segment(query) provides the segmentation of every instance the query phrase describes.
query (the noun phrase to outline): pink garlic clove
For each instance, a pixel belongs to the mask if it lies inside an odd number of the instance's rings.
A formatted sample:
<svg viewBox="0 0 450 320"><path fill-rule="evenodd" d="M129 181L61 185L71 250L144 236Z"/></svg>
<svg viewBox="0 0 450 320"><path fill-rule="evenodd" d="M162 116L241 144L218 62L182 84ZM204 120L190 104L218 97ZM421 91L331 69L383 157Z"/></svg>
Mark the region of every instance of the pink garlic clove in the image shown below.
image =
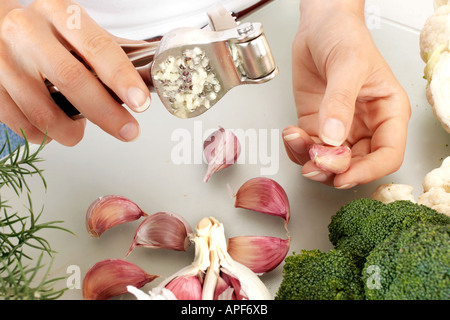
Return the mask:
<svg viewBox="0 0 450 320"><path fill-rule="evenodd" d="M179 300L202 300L202 284L197 276L189 276L185 277L181 276L175 278L166 285L165 288L171 291L175 296Z"/></svg>
<svg viewBox="0 0 450 320"><path fill-rule="evenodd" d="M290 219L290 207L287 195L282 187L275 181L271 179L263 177L256 177L258 178L253 178L245 182L239 189L235 197L235 207L247 209L266 214L280 217L285 220L285 225L287 225Z"/></svg>
<svg viewBox="0 0 450 320"><path fill-rule="evenodd" d="M266 236L239 236L228 239L228 252L233 259L234 260L244 265L250 269L256 274L260 274L268 272L276 268L285 258L290 248L290 238L284 240L279 238Z"/></svg>
<svg viewBox="0 0 450 320"><path fill-rule="evenodd" d="M99 238L102 233L113 227L127 222L134 221L147 214L139 208L139 206L129 199L116 195L107 195L98 198L90 205L86 213L86 227L88 232L91 237Z"/></svg>
<svg viewBox="0 0 450 320"><path fill-rule="evenodd" d="M175 213L163 212L158 212L149 216L138 226L132 243L127 254L127 257L134 248L138 246L157 249L158 248L175 250L180 251L186 251L190 244L189 236L192 232L192 229L187 221L181 216Z"/></svg>
<svg viewBox="0 0 450 320"><path fill-rule="evenodd" d="M325 171L330 172L336 174L340 174L345 172L349 169L352 157L351 150L348 146L329 146L318 144L314 144L310 146L309 153L311 159L317 167Z"/></svg>
<svg viewBox="0 0 450 320"><path fill-rule="evenodd" d="M99 262L89 269L84 278L83 283L83 298L86 300L106 300L128 292L127 287L129 284L139 289L159 276L147 274L147 273L139 267L130 262L120 259L108 259Z"/></svg>
<svg viewBox="0 0 450 320"><path fill-rule="evenodd" d="M210 135L205 141L203 146L205 158L208 164L207 172L204 178L204 182L208 182L211 177L214 173L230 166L235 163L241 152L241 146L239 141L235 134L231 130L220 128Z"/></svg>

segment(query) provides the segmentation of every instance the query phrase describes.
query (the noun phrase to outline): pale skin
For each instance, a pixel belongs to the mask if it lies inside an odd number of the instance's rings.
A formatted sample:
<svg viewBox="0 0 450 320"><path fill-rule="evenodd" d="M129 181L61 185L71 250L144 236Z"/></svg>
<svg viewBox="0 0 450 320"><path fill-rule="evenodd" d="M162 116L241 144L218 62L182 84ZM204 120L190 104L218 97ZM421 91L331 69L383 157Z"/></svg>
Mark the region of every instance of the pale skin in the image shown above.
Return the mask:
<svg viewBox="0 0 450 320"><path fill-rule="evenodd" d="M301 0L301 17L298 31L292 47L293 89L298 118L298 126L291 125L284 129L283 136L287 153L292 161L302 166L302 175L308 178L341 189L346 189L374 181L398 170L402 164L406 145L407 129L411 111L408 97L373 42L364 20L364 0ZM336 146L344 144L352 149L352 162L349 170L341 174L332 174L319 169L310 160L307 147L314 142L318 142Z"/></svg>
<svg viewBox="0 0 450 320"><path fill-rule="evenodd" d="M17 0L1 0L0 5L0 120L21 136L21 128L30 142L41 143L47 133L47 141L55 140L63 145L70 146L76 145L83 137L87 119L94 123L113 136L123 141L131 141L137 138L140 126L131 113L145 111L150 105L150 91L119 45L122 40L114 37L100 27L80 8L80 28L69 28L67 22L69 15L67 8L77 4L68 0L37 0L27 7L22 7ZM44 83L45 78L51 81L86 118L76 120L70 118L54 103ZM89 71L68 50L75 50L96 72L98 79ZM101 82L110 88L129 109L112 98Z"/></svg>

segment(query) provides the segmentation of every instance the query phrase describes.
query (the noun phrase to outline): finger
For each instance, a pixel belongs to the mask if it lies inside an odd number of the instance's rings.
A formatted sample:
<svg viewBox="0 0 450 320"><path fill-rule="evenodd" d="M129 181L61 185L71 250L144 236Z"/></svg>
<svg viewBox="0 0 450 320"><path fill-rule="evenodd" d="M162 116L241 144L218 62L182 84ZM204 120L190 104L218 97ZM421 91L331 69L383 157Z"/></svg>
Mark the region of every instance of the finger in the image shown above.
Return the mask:
<svg viewBox="0 0 450 320"><path fill-rule="evenodd" d="M55 26L57 31L83 58L95 71L98 76L106 86L116 93L119 98L134 111L141 112L147 109L150 104L150 94L149 90L137 71L132 64L125 53L110 34L103 29L92 19L88 15L82 8L73 2L68 0L60 0L60 1L38 1L34 7L39 12L46 16ZM71 6L75 6L75 13L79 14L80 28L68 28L67 23L68 15L67 8ZM39 3L45 2L45 6Z"/></svg>
<svg viewBox="0 0 450 320"><path fill-rule="evenodd" d="M359 59L351 55L351 51L346 50L343 54L341 51L335 57L330 58L330 62L327 66L327 87L319 111L319 136L324 143L335 146L341 145L346 139L350 130L354 113L356 100L366 75L364 68L364 63Z"/></svg>
<svg viewBox="0 0 450 320"><path fill-rule="evenodd" d="M303 130L309 134L311 136L313 136L318 137L319 135L318 121L319 118L318 113L312 113L314 114L305 115L299 118L298 121L298 126Z"/></svg>
<svg viewBox="0 0 450 320"><path fill-rule="evenodd" d="M137 122L126 109L121 106L108 92L100 82L77 60L63 47L59 46L55 39L54 44L45 45L42 49L47 55L52 54L48 51L50 47L54 57L51 65L46 61L40 61L40 67L45 75L80 112L89 120L100 127L106 132L123 141L131 141L137 138L139 134L139 126Z"/></svg>
<svg viewBox="0 0 450 320"><path fill-rule="evenodd" d="M304 165L308 161L310 160L309 153L309 146L314 142L310 136L303 130L298 127L294 126L289 126L284 129L282 134L283 138L284 145L288 156L292 161L300 165Z"/></svg>
<svg viewBox="0 0 450 320"><path fill-rule="evenodd" d="M30 143L39 144L45 141L45 143L49 143L51 139L47 134L47 138L44 133L33 125L29 121L11 98L4 88L0 88L0 118L4 124L17 134L24 138L23 133L25 133L27 139Z"/></svg>
<svg viewBox="0 0 450 320"><path fill-rule="evenodd" d="M346 173L336 176L335 182L335 186L342 188L348 188L360 184L365 184L376 180L397 171L401 167L404 157L406 143L408 120L407 111L403 115L390 118L379 125L371 140L368 139L362 140L352 148L352 152L353 156L350 168ZM407 100L403 99L403 102L408 106Z"/></svg>
<svg viewBox="0 0 450 320"><path fill-rule="evenodd" d="M324 171L317 167L312 161L309 161L305 163L305 164L302 168L302 174L304 177L314 181L319 182L326 185L333 185L333 180L335 176L333 173Z"/></svg>
<svg viewBox="0 0 450 320"><path fill-rule="evenodd" d="M16 41L14 48L33 56L33 60L21 63L25 65L30 62L29 69L37 69L42 75L35 76L49 79L59 90L84 116L110 134L123 141L132 141L139 135L139 127L137 121L110 95L101 82L79 61L53 36L49 26L45 21L31 19L29 11L17 9L9 17L7 25L3 27L3 35L12 44L15 38L23 41ZM51 121L55 122L55 131L51 132L53 138L64 144L72 144L62 137L65 125L73 125L73 120L64 115L58 116L53 102L49 100L48 90L45 97L41 95L46 91L42 88L40 92L34 92L40 96L41 107L45 106L47 110L43 108L35 110L26 101L16 104L20 107L26 107L23 113L31 112L30 120L41 130L45 130L45 123L51 127ZM13 83L7 76L3 82L9 85L8 91L17 90L24 87L24 83ZM30 83L26 87L38 85L44 86L41 78L40 84ZM10 77L16 77L17 72L10 72ZM13 98L26 99L15 94ZM39 35L43 33L47 33L47 38ZM30 94L25 98L33 98ZM45 112L52 113L46 116ZM45 120L49 116L50 121ZM65 129L70 132L69 127Z"/></svg>
<svg viewBox="0 0 450 320"><path fill-rule="evenodd" d="M377 180L394 172L399 169L398 159L394 159L393 154L394 150L391 148L385 147L387 148L382 148L361 158L357 158L352 161L350 168L347 172L336 176L334 183L335 187L341 189L348 189L358 185L366 184Z"/></svg>
<svg viewBox="0 0 450 320"><path fill-rule="evenodd" d="M53 139L66 146L74 146L83 138L86 121L84 119L74 120L70 118L55 104L43 82L39 80L30 78L23 75L19 78L10 72L7 83L5 81L5 87L15 104L20 110L22 114L19 119L22 126L26 125L23 118L26 117L27 121L42 134L46 134ZM23 88L27 88L27 94L23 94ZM17 123L14 127L18 130ZM15 116L19 116L15 110ZM30 131L30 127L25 131Z"/></svg>

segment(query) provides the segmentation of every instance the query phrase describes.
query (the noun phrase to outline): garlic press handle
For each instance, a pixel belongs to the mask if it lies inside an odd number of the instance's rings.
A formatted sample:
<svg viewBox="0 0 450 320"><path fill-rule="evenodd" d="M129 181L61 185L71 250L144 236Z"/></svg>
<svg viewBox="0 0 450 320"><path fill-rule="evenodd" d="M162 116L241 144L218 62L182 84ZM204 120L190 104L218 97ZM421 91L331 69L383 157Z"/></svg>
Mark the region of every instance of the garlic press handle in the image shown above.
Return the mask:
<svg viewBox="0 0 450 320"><path fill-rule="evenodd" d="M216 4L206 11L210 22L209 24L212 30L219 31L229 32L229 37L228 41L235 65L242 77L241 79L243 84L262 83L273 79L278 73L278 69L275 63L269 44L263 31L262 25L258 23L251 23L247 22L240 24L236 21L232 14L219 4Z"/></svg>

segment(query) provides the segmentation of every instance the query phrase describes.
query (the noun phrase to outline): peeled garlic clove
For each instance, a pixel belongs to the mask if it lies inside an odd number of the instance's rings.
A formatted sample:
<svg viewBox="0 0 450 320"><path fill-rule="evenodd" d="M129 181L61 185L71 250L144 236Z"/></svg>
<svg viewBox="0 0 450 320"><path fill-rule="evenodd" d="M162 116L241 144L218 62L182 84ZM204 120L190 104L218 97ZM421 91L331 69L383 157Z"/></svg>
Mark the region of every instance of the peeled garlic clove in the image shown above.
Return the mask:
<svg viewBox="0 0 450 320"><path fill-rule="evenodd" d="M181 276L175 278L167 284L165 288L171 291L175 296L179 300L202 300L202 285L200 281L197 276L189 276L187 277Z"/></svg>
<svg viewBox="0 0 450 320"><path fill-rule="evenodd" d="M107 195L98 198L90 205L86 213L86 227L89 234L92 237L98 238L102 233L111 228L120 224L136 220L143 216L148 215L140 209L139 206L130 200L124 197L115 195Z"/></svg>
<svg viewBox="0 0 450 320"><path fill-rule="evenodd" d="M248 267L250 269L255 273L260 274L268 272L277 267L284 259L289 251L290 243L290 238L284 240L279 238L266 236L239 236L228 239L228 252L233 259Z"/></svg>
<svg viewBox="0 0 450 320"><path fill-rule="evenodd" d="M134 264L121 259L108 259L96 263L86 274L83 281L83 298L87 300L105 300L128 292L127 287L129 285L139 288L152 281L159 276L149 274Z"/></svg>
<svg viewBox="0 0 450 320"><path fill-rule="evenodd" d="M180 251L186 251L190 244L189 235L192 231L192 229L187 221L182 217L174 213L164 212L157 212L145 218L136 230L134 238L127 255L127 257L134 248L140 246L150 248L158 248L175 250Z"/></svg>
<svg viewBox="0 0 450 320"><path fill-rule="evenodd" d="M235 134L231 130L220 128L210 135L205 141L203 146L205 158L208 164L208 168L203 182L208 182L212 175L216 172L230 166L235 163L241 151L241 146L239 141Z"/></svg>
<svg viewBox="0 0 450 320"><path fill-rule="evenodd" d="M329 146L318 144L314 144L310 146L309 153L311 159L317 167L323 170L336 174L340 174L345 172L349 169L351 161L351 149L347 146Z"/></svg>
<svg viewBox="0 0 450 320"><path fill-rule="evenodd" d="M271 179L263 177L258 177L246 181L239 189L235 197L235 207L247 209L270 215L279 216L285 220L285 226L290 221L290 207L287 195L282 187L275 181Z"/></svg>

